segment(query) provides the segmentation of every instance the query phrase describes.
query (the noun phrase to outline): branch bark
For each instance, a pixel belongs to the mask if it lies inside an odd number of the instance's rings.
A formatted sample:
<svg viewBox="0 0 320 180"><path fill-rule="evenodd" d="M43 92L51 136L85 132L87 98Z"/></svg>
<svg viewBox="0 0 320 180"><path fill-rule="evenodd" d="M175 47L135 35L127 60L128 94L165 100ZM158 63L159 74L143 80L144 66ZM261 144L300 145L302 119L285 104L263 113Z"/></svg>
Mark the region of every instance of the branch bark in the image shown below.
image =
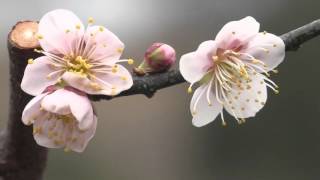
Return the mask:
<svg viewBox="0 0 320 180"><path fill-rule="evenodd" d="M21 120L21 114L26 104L30 101L32 97L23 92L20 87L20 83L22 79L27 62L26 58L39 56L38 54L33 52L33 48L38 47L38 43L33 35L37 30L37 22L25 21L21 22L18 22L13 28L8 37L8 48L10 60L10 89L9 118L6 130L1 134L0 143L0 180L40 180L44 171L47 157L47 149L37 145L33 139L32 128L23 124Z"/></svg>
<svg viewBox="0 0 320 180"><path fill-rule="evenodd" d="M20 85L27 62L27 58L35 58L40 55L32 51L39 46L33 34L37 31L37 22L29 21L17 22L17 24L10 33L8 39L8 48L10 59L10 85L11 89L10 100L10 108L8 125L5 131L1 132L0 137L0 180L40 180L46 165L47 153L47 149L39 146L34 141L31 128L22 124L21 119L22 111L24 107L32 97L26 94L21 90ZM102 100L108 100L117 97L141 94L151 98L157 90L185 82L179 70L172 70L167 72L140 77L134 76L134 85L128 90L114 97L101 95L90 95L90 99L95 101ZM286 51L295 51L305 42L319 35L320 35L320 19L299 28L286 33L281 36L286 46Z"/></svg>

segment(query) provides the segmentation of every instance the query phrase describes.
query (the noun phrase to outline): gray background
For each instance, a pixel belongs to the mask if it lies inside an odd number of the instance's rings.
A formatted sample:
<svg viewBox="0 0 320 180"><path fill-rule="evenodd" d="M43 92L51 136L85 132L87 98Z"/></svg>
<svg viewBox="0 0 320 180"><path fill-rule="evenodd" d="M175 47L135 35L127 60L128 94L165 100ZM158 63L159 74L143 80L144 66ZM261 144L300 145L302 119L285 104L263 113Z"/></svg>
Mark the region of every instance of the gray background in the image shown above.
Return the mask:
<svg viewBox="0 0 320 180"><path fill-rule="evenodd" d="M202 128L196 128L191 125L191 116L189 112L189 103L191 96L186 93L187 83L159 91L152 100L139 95L95 103L99 114L99 126L95 137L83 154L65 153L61 150L51 150L49 157L48 168L45 174L46 180L94 179L131 180L206 180L210 179L227 180L315 180L320 178L320 144L319 140L320 88L318 83L320 60L319 51L320 39L314 39L303 46L298 52L288 53L286 59L279 68L280 73L272 78L280 85L281 93L275 96L271 91L266 107L255 118L240 126L228 115L227 120L230 127L222 128L220 120ZM3 127L8 115L8 59L6 49L6 35L17 20L27 19L38 20L45 12L58 8L66 8L72 10L85 21L90 16L94 16L98 24L102 24L113 31L126 45L124 56L141 59L147 46L155 41L165 42L175 47L179 57L184 53L192 51L204 40L213 39L215 35L226 22L250 15L262 23L262 29L279 35L320 17L320 1L312 0L267 0L263 1L251 0L204 0L174 0L170 1L148 0L141 1L121 0L108 1L104 0L92 0L88 1L70 0L47 1L41 0L1 0L0 33L0 77L1 83L0 94L1 104L0 115L1 119L0 126Z"/></svg>

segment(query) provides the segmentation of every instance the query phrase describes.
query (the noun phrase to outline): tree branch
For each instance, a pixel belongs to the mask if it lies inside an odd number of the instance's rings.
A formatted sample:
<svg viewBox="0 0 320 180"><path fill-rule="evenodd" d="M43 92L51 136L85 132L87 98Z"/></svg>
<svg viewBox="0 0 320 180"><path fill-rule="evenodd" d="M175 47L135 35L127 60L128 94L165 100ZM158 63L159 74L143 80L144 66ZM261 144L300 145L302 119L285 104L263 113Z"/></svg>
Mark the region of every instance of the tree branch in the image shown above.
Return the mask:
<svg viewBox="0 0 320 180"><path fill-rule="evenodd" d="M8 48L10 59L10 93L9 116L7 127L5 131L1 132L0 141L0 180L41 180L43 172L45 168L47 156L47 149L37 145L34 140L32 133L32 129L30 126L26 126L22 123L21 118L22 112L27 103L31 100L32 97L21 90L20 85L24 72L24 70L27 64L26 58L39 56L39 54L33 52L33 48L38 47L38 43L33 34L37 32L37 28L38 26L36 22L26 21L18 22L13 28L8 37Z"/></svg>
<svg viewBox="0 0 320 180"><path fill-rule="evenodd" d="M185 82L179 70L172 70L167 72L158 74L150 75L145 76L141 77L134 76L134 85L130 89L123 92L118 95L113 97L102 95L91 95L90 98L94 101L103 100L109 100L115 97L127 96L137 94L143 94L150 98L152 97L157 90ZM295 51L305 42L320 35L320 19L293 30L280 36L284 42L286 46L286 51Z"/></svg>

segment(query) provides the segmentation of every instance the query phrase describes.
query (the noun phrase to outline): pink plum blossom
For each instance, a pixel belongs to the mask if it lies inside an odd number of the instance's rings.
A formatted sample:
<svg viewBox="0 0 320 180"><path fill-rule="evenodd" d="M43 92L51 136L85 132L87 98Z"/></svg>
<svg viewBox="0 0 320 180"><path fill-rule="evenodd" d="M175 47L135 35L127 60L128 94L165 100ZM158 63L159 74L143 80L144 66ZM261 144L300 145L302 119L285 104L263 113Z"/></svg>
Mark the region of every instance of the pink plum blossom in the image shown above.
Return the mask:
<svg viewBox="0 0 320 180"><path fill-rule="evenodd" d="M254 117L259 110L265 105L267 98L267 86L278 93L277 86L274 82L269 79L269 71L276 72L275 68L283 61L285 54L285 46L283 41L278 36L265 32L259 32L259 24L253 17L247 17L238 21L233 21L226 24L216 36L215 40L209 40L201 43L196 51L183 55L180 61L180 70L184 79L191 83L187 91L192 92L191 88L195 83L199 84L192 98L190 107L193 117L192 121L195 126L200 127L212 122L220 113L223 125L226 125L223 114L223 108L236 119L240 123L244 122L245 118Z"/></svg>
<svg viewBox="0 0 320 180"><path fill-rule="evenodd" d="M83 152L91 138L94 136L97 124L97 118L93 110L92 105L86 94L70 87L66 87L62 89L55 90L55 88L50 87L43 93L33 98L26 106L22 115L22 120L25 125L33 125L33 132L35 141L40 145L49 148L64 148L65 152L71 150L77 152Z"/></svg>
<svg viewBox="0 0 320 180"><path fill-rule="evenodd" d="M45 55L33 60L29 60L24 75L21 85L22 89L27 93L33 95L40 95L46 87L62 82L89 94L94 94L115 95L130 88L133 83L131 75L125 67L116 63L123 62L133 63L133 59L119 60L124 48L124 44L119 40L117 36L104 27L92 25L94 20L90 17L86 28L77 16L68 10L59 9L46 13L39 22L39 27L37 35L42 50L34 50Z"/></svg>

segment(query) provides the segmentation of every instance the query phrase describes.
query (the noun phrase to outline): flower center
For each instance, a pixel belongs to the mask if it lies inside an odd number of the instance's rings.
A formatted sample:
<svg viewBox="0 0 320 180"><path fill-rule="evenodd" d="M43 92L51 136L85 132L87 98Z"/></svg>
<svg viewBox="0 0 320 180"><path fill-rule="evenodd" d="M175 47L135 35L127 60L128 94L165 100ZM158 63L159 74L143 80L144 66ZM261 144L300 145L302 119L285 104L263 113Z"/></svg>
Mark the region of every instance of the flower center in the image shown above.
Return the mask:
<svg viewBox="0 0 320 180"><path fill-rule="evenodd" d="M63 58L67 60L67 71L81 74L86 76L89 72L92 65L87 62L89 60L82 57L83 56L78 56L74 58L66 56Z"/></svg>

